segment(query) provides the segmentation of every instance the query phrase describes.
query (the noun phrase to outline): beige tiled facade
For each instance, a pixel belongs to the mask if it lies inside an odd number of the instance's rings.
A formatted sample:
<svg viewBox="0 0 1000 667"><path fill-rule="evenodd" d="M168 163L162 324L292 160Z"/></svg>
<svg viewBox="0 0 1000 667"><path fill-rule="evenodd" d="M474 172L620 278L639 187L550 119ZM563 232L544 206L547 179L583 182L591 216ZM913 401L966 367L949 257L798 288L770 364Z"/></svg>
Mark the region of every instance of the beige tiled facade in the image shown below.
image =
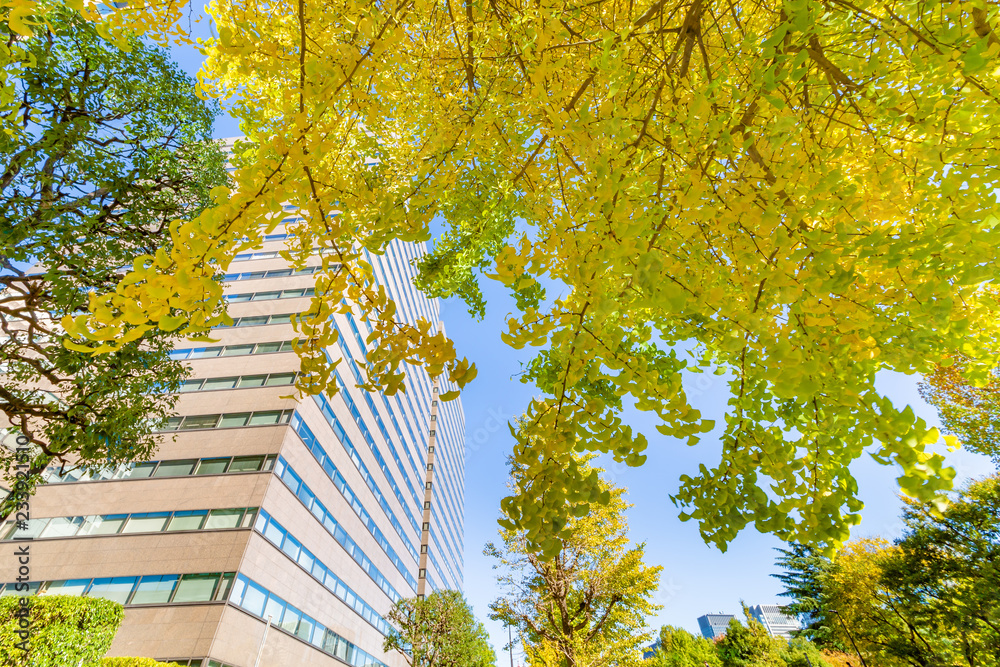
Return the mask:
<svg viewBox="0 0 1000 667"><path fill-rule="evenodd" d="M267 667L383 664L389 667L405 665L400 655L382 653L383 630L364 607L383 617L394 602L387 589L407 598L427 589L461 587L461 543L462 527L461 408L454 405L450 459L459 462L443 478L437 470L427 478L428 446L436 443L430 413L437 410L437 389L426 375L414 374L414 382L424 384L404 399L375 397L371 405L355 385L346 358L338 368L360 418L341 395L328 398L333 416L354 449L353 458L313 398L294 399L291 385L181 393L176 411L183 416L284 411L283 424L186 430L163 434L155 462L269 455L265 470L211 473L210 462L198 464L210 474L155 476L168 468L162 462L153 477L139 477L138 468L120 473L124 478L76 481L54 480L40 488L30 503L32 520L67 517L108 517L151 513L260 508L248 525L183 530L125 533L99 535L39 536L31 541L31 581L49 583L121 578L210 573L232 573L209 601L126 604L125 620L108 655L200 660L239 667ZM189 359L193 378L218 378L297 372L298 356L288 351L252 355ZM178 344L178 349L293 340L297 335L289 323L216 329L217 343ZM240 317L298 312L308 308L309 298L284 298L230 304L230 315ZM225 292L237 294L312 287L312 275L230 281ZM393 295L413 318L437 314L436 305L413 293ZM328 350L333 358L349 353L363 367L363 350L341 318L342 345ZM282 259L236 262L230 272L254 272L286 268ZM347 604L345 597L309 559L317 559L364 603ZM304 423L329 458L326 470L297 431ZM306 621L293 622L289 605L339 638L325 643ZM276 547L274 532L264 531L267 516L300 546ZM294 471L313 495L295 494L277 471ZM439 478L449 496L437 515L425 508L425 500L434 499ZM258 614L246 581L267 590L272 596ZM15 571L9 547L0 554L0 572ZM287 603L268 628L266 617L277 608L275 598ZM346 493L331 479L333 467L350 490ZM351 659L343 641L368 655ZM380 265L384 275L401 270L387 261ZM363 424L381 457L380 461L366 441ZM333 519L324 526L317 501ZM353 550L362 551L369 564L363 568ZM281 242L270 242L263 250L280 249ZM449 532L434 522L450 520ZM311 642L296 636L311 632ZM410 250L399 249L400 262Z"/></svg>

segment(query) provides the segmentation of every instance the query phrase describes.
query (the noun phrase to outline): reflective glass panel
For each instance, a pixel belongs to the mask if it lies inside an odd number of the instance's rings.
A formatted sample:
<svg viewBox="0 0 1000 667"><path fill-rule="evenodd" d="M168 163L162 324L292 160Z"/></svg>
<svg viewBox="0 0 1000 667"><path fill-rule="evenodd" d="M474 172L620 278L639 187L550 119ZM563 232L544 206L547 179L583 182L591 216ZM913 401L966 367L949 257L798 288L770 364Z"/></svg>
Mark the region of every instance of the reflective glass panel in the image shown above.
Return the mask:
<svg viewBox="0 0 1000 667"><path fill-rule="evenodd" d="M190 474L197 460L195 459L185 460L161 461L155 472L154 477L161 477L184 476Z"/></svg>
<svg viewBox="0 0 1000 667"><path fill-rule="evenodd" d="M199 511L187 511L175 512L171 518L166 528L167 531L194 530L200 529L205 521L208 512L204 510Z"/></svg>
<svg viewBox="0 0 1000 667"><path fill-rule="evenodd" d="M176 585L178 579L178 575L165 575L161 576L144 576L138 585L130 603L133 604L148 604L167 603Z"/></svg>
<svg viewBox="0 0 1000 667"><path fill-rule="evenodd" d="M231 458L224 458L202 459L199 463L195 474L199 475L212 474L221 474L225 472Z"/></svg>
<svg viewBox="0 0 1000 667"><path fill-rule="evenodd" d="M205 526L206 530L211 529L234 528L238 526L243 513L243 509L217 509L211 511Z"/></svg>
<svg viewBox="0 0 1000 667"><path fill-rule="evenodd" d="M206 601L211 601L219 578L219 574L188 574L183 576L178 585L175 593L172 602L183 602Z"/></svg>

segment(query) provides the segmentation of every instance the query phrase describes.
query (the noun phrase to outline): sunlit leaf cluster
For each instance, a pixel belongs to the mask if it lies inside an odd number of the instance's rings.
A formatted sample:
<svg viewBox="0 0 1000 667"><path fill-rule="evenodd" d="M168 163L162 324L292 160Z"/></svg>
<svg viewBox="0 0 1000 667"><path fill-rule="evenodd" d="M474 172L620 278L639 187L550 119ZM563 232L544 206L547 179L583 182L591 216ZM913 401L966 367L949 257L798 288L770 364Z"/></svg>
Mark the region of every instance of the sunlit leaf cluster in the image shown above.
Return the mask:
<svg viewBox="0 0 1000 667"><path fill-rule="evenodd" d="M235 187L216 193L219 205L196 220L173 226L174 249L140 261L115 295L91 303L91 316L73 322L72 331L115 347L128 331L159 326L192 335L222 321L217 275L238 250L255 245L287 201L302 211L290 257L299 265L314 248L325 248L322 294L297 323L314 344L301 351L312 391L332 387L321 349L335 338L328 319L346 297L374 322L371 386L402 387L404 362L418 363L463 385L475 373L432 328L397 322L389 297L373 282L361 248L378 253L389 240L425 241L436 218L447 231L422 266L421 285L432 293L462 295L475 313L484 308L477 282L483 274L508 286L518 302L503 340L543 350L524 376L541 390L516 430L515 457L525 476L519 495L505 504L509 519L551 555L570 515L579 515L601 496L596 481L571 463L572 452L601 451L631 465L642 464L648 441L620 419L627 405L656 414L659 434L693 444L715 427L691 406L683 386L685 369L712 366L729 372L731 397L721 429L722 458L685 478L672 498L710 541L723 548L748 524L788 539L827 544L845 539L862 506L849 464L865 453L899 468L902 491L925 500L948 488L953 474L930 448L939 434L875 389L877 371L924 372L956 352L992 361L997 303L981 285L997 277L998 65L997 7L978 0L950 5L919 0L632 1L396 0L217 0L211 4L219 38L205 41L202 94L224 98L248 137L235 148Z"/></svg>

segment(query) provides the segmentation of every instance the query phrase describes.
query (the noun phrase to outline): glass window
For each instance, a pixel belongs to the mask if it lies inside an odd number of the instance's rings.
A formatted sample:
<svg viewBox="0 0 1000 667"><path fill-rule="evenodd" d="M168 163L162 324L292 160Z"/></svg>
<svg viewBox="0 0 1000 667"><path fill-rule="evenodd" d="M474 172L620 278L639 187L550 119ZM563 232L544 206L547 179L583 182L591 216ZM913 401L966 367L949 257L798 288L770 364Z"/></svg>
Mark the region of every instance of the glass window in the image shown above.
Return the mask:
<svg viewBox="0 0 1000 667"><path fill-rule="evenodd" d="M224 601L228 596L233 583L234 577L234 573L229 573L223 575L213 600L218 601Z"/></svg>
<svg viewBox="0 0 1000 667"><path fill-rule="evenodd" d="M188 380L182 383L179 389L181 393L193 391L198 391L201 387L203 380L201 379L191 379L193 380Z"/></svg>
<svg viewBox="0 0 1000 667"><path fill-rule="evenodd" d="M254 347L253 343L243 345L234 345L226 346L221 356L239 356L252 354L251 353Z"/></svg>
<svg viewBox="0 0 1000 667"><path fill-rule="evenodd" d="M204 522L208 512L204 510L198 511L185 511L175 512L171 518L166 528L167 531L196 530L200 530Z"/></svg>
<svg viewBox="0 0 1000 667"><path fill-rule="evenodd" d="M295 298L304 296L306 290L302 289L291 289L287 290L283 290L281 293L281 298Z"/></svg>
<svg viewBox="0 0 1000 667"><path fill-rule="evenodd" d="M286 324L291 322L291 314L282 314L278 315L271 315L268 324Z"/></svg>
<svg viewBox="0 0 1000 667"><path fill-rule="evenodd" d="M176 585L178 579L178 575L165 575L161 576L143 576L135 591L130 602L132 604L150 604L167 603Z"/></svg>
<svg viewBox="0 0 1000 667"><path fill-rule="evenodd" d="M237 303L241 302L250 301L252 296L252 293L245 293L243 294L237 294L229 295L225 296L225 300L230 303Z"/></svg>
<svg viewBox="0 0 1000 667"><path fill-rule="evenodd" d="M227 414L224 414L219 425L220 428L235 427L241 427L246 425L247 420L250 416L251 413L231 413Z"/></svg>
<svg viewBox="0 0 1000 667"><path fill-rule="evenodd" d="M184 602L209 601L213 598L220 575L216 574L185 574L181 579L177 586L172 602Z"/></svg>
<svg viewBox="0 0 1000 667"><path fill-rule="evenodd" d="M251 527L253 525L255 518L257 514L257 508L248 508L240 524L240 527L247 528Z"/></svg>
<svg viewBox="0 0 1000 667"><path fill-rule="evenodd" d="M281 349L282 343L280 342L267 342L258 344L254 353L259 354L277 352Z"/></svg>
<svg viewBox="0 0 1000 667"><path fill-rule="evenodd" d="M218 357L223 350L222 346L213 346L215 347L196 348L192 349L189 358L194 359L209 358Z"/></svg>
<svg viewBox="0 0 1000 667"><path fill-rule="evenodd" d="M157 462L136 463L132 468L130 474L123 476L129 478L143 478L150 477L154 468L156 467Z"/></svg>
<svg viewBox="0 0 1000 667"><path fill-rule="evenodd" d="M162 429L168 431L177 430L183 421L183 417L170 417L165 424Z"/></svg>
<svg viewBox="0 0 1000 667"><path fill-rule="evenodd" d="M220 474L224 473L231 459L227 457L223 458L202 459L199 464L195 473L197 475L214 474Z"/></svg>
<svg viewBox="0 0 1000 667"><path fill-rule="evenodd" d="M239 381L239 388L243 388L260 387L264 386L267 375L253 375L249 376L242 376Z"/></svg>
<svg viewBox="0 0 1000 667"><path fill-rule="evenodd" d="M128 515L122 514L117 515L107 515L92 517L88 517L88 521L81 529L80 534L97 535L117 534L121 529Z"/></svg>
<svg viewBox="0 0 1000 667"><path fill-rule="evenodd" d="M291 341L285 341L281 343L281 351L292 351L293 349L293 342Z"/></svg>
<svg viewBox="0 0 1000 667"><path fill-rule="evenodd" d="M281 270L272 270L267 272L267 278L278 277L283 277L292 275L292 269L283 269Z"/></svg>
<svg viewBox="0 0 1000 667"><path fill-rule="evenodd" d="M274 521L270 521L263 532L265 537L276 545L280 546L285 536L285 531L277 526Z"/></svg>
<svg viewBox="0 0 1000 667"><path fill-rule="evenodd" d="M306 570L311 572L315 561L309 552L305 549L301 549L298 556L297 560L300 565Z"/></svg>
<svg viewBox="0 0 1000 667"><path fill-rule="evenodd" d="M89 591L87 595L91 597L99 597L116 601L122 604L125 604L136 582L136 577L118 577L110 578L94 579Z"/></svg>
<svg viewBox="0 0 1000 667"><path fill-rule="evenodd" d="M243 509L217 509L211 511L205 525L206 530L214 529L235 528L239 526L243 513Z"/></svg>
<svg viewBox="0 0 1000 667"><path fill-rule="evenodd" d="M218 422L220 415L216 414L211 414L207 415L196 415L184 417L184 421L180 427L180 430L202 429L209 428L214 428Z"/></svg>
<svg viewBox="0 0 1000 667"><path fill-rule="evenodd" d="M272 374L267 377L266 386L276 386L289 385L294 383L296 374L294 373L281 373L279 374Z"/></svg>
<svg viewBox="0 0 1000 667"><path fill-rule="evenodd" d="M313 621L310 617L303 615L295 632L298 637L306 641L310 641L315 621Z"/></svg>
<svg viewBox="0 0 1000 667"><path fill-rule="evenodd" d="M82 596L90 583L90 579L77 579L75 580L54 581L50 583L45 592L46 594L57 595Z"/></svg>
<svg viewBox="0 0 1000 667"><path fill-rule="evenodd" d="M231 389L235 387L239 378L237 377L225 377L221 378L214 378L206 380L202 389L203 391L226 389Z"/></svg>
<svg viewBox="0 0 1000 667"><path fill-rule="evenodd" d="M294 634L296 630L302 614L296 609L290 605L286 607L279 626L283 629Z"/></svg>
<svg viewBox="0 0 1000 667"><path fill-rule="evenodd" d="M121 532L124 534L129 533L160 532L162 531L169 517L169 512L161 512L157 513L135 514L131 515Z"/></svg>
<svg viewBox="0 0 1000 667"><path fill-rule="evenodd" d="M184 460L162 461L155 472L154 477L162 477L183 476L191 474L197 459Z"/></svg>
<svg viewBox="0 0 1000 667"><path fill-rule="evenodd" d="M272 620L272 623L277 624L280 620L285 606L283 602L271 595L270 595L265 605L264 610L261 616L266 620L269 616Z"/></svg>
<svg viewBox="0 0 1000 667"><path fill-rule="evenodd" d="M83 523L84 517L60 517L51 519L38 536L42 538L59 537L70 537L76 535Z"/></svg>
<svg viewBox="0 0 1000 667"><path fill-rule="evenodd" d="M267 292L258 292L253 295L253 300L256 301L271 300L280 298L282 292L278 291L269 291Z"/></svg>
<svg viewBox="0 0 1000 667"><path fill-rule="evenodd" d="M263 456L245 456L241 457L235 457L230 466L228 472L240 472L259 471L264 458Z"/></svg>
<svg viewBox="0 0 1000 667"><path fill-rule="evenodd" d="M271 425L278 424L282 416L282 411L261 411L252 413L248 426Z"/></svg>
<svg viewBox="0 0 1000 667"><path fill-rule="evenodd" d="M242 327L249 326L254 326L267 324L268 316L254 316L241 318L237 322L236 326Z"/></svg>
<svg viewBox="0 0 1000 667"><path fill-rule="evenodd" d="M283 552L287 554L293 560L297 560L301 547L297 540L288 535L284 541L281 548Z"/></svg>
<svg viewBox="0 0 1000 667"><path fill-rule="evenodd" d="M247 581L245 577L241 576L236 576L229 599L232 602L239 605L243 602L243 597L247 591Z"/></svg>

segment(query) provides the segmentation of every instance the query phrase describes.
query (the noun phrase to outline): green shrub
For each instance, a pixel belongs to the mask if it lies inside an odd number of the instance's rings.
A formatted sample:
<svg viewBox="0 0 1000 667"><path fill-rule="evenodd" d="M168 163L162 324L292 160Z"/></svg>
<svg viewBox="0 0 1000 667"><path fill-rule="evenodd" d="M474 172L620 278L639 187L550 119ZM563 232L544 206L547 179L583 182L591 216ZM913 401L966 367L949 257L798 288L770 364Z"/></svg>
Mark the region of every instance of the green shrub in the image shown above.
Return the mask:
<svg viewBox="0 0 1000 667"><path fill-rule="evenodd" d="M177 663L165 663L154 660L156 659L145 657L104 657L99 664L99 667L177 667Z"/></svg>
<svg viewBox="0 0 1000 667"><path fill-rule="evenodd" d="M109 649L123 617L122 604L100 598L61 596L33 596L29 598L28 616L29 626L22 636L21 620L18 615L20 607L18 596L0 597L0 667L76 667L82 659L84 665L97 665L99 660Z"/></svg>

